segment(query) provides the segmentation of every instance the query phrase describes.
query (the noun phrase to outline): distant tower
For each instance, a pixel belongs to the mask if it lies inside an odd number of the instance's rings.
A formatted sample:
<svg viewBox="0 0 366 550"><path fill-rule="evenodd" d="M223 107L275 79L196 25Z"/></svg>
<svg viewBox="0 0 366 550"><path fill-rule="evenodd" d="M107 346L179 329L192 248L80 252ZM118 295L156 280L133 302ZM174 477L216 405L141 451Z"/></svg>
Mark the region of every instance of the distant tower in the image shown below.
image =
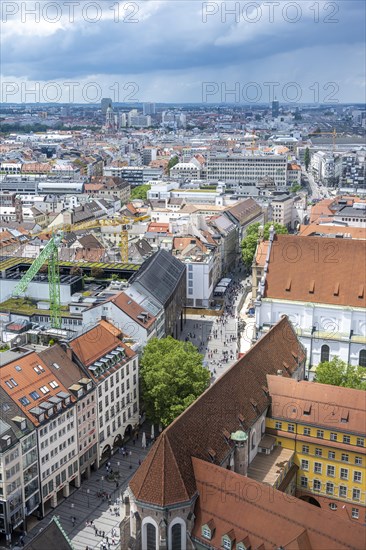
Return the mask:
<svg viewBox="0 0 366 550"><path fill-rule="evenodd" d="M155 103L143 103L143 115L155 115L156 113L156 107Z"/></svg>
<svg viewBox="0 0 366 550"><path fill-rule="evenodd" d="M279 116L279 101L275 100L273 101L272 102L272 117L275 118Z"/></svg>
<svg viewBox="0 0 366 550"><path fill-rule="evenodd" d="M110 98L102 98L101 103L101 107L102 115L106 115L108 107L112 107L112 99Z"/></svg>
<svg viewBox="0 0 366 550"><path fill-rule="evenodd" d="M23 222L23 218L22 203L20 197L17 196L14 203L15 209L16 222L21 223Z"/></svg>
<svg viewBox="0 0 366 550"><path fill-rule="evenodd" d="M115 115L113 109L111 105L108 106L106 113L106 119L105 126L107 130L113 130L115 127Z"/></svg>

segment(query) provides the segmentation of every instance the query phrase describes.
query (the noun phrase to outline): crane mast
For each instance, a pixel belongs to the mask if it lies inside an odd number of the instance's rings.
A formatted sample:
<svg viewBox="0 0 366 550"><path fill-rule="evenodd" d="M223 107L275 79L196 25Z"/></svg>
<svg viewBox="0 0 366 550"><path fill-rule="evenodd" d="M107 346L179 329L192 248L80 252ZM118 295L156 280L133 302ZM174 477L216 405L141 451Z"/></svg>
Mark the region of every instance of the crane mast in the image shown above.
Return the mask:
<svg viewBox="0 0 366 550"><path fill-rule="evenodd" d="M26 292L28 286L44 264L48 261L48 279L49 289L50 307L51 327L61 329L61 313L60 290L59 263L58 250L63 236L62 231L52 237L39 255L34 261L13 290L12 296L17 297Z"/></svg>

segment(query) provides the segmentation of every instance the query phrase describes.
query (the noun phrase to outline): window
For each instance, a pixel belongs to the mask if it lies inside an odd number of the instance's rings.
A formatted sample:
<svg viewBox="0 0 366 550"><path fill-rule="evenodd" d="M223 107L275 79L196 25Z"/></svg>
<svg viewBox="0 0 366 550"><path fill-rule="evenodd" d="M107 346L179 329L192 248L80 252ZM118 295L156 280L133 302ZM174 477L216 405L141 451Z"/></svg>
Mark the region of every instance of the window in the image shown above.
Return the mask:
<svg viewBox="0 0 366 550"><path fill-rule="evenodd" d="M362 480L362 473L359 471L354 471L353 477L353 481L356 482L361 482Z"/></svg>
<svg viewBox="0 0 366 550"><path fill-rule="evenodd" d="M206 528L208 527L203 527L202 529L202 533L203 537L210 540L211 538L211 533L210 529Z"/></svg>
<svg viewBox="0 0 366 550"><path fill-rule="evenodd" d="M332 502L332 503L329 504L329 508L334 511L335 510L337 510L337 504Z"/></svg>
<svg viewBox="0 0 366 550"><path fill-rule="evenodd" d="M366 349L362 349L364 350L360 350L359 355L359 366L364 367L366 367Z"/></svg>
<svg viewBox="0 0 366 550"><path fill-rule="evenodd" d="M348 480L348 476L349 472L348 469L344 468L340 468L340 478L344 480Z"/></svg>
<svg viewBox="0 0 366 550"><path fill-rule="evenodd" d="M308 485L308 478L305 476L301 476L301 487L307 487Z"/></svg>
<svg viewBox="0 0 366 550"><path fill-rule="evenodd" d="M309 446L305 445L302 446L302 451L304 454L308 454L309 452Z"/></svg>
<svg viewBox="0 0 366 550"><path fill-rule="evenodd" d="M282 429L282 422L278 422L278 420L275 424L275 429L280 430Z"/></svg>
<svg viewBox="0 0 366 550"><path fill-rule="evenodd" d="M328 458L331 459L335 459L335 452L333 451L328 451Z"/></svg>
<svg viewBox="0 0 366 550"><path fill-rule="evenodd" d="M39 375L41 374L41 372L39 368L37 367L33 367L34 371Z"/></svg>
<svg viewBox="0 0 366 550"><path fill-rule="evenodd" d="M24 396L19 399L19 400L22 405L25 406L29 405L30 403L29 399L25 396Z"/></svg>
<svg viewBox="0 0 366 550"><path fill-rule="evenodd" d="M301 469L304 470L309 470L309 461L307 460L302 459L301 462Z"/></svg>
<svg viewBox="0 0 366 550"><path fill-rule="evenodd" d="M345 486L340 485L339 488L339 497L343 497L346 498L347 496L347 487Z"/></svg>
<svg viewBox="0 0 366 550"><path fill-rule="evenodd" d="M337 441L337 433L331 432L330 435L330 440L333 441Z"/></svg>
<svg viewBox="0 0 366 550"><path fill-rule="evenodd" d="M288 432L294 433L295 429L295 425L294 424L290 424L289 422L288 427Z"/></svg>
<svg viewBox="0 0 366 550"><path fill-rule="evenodd" d="M359 509L357 508L352 507L352 518L355 519L359 519Z"/></svg>
<svg viewBox="0 0 366 550"><path fill-rule="evenodd" d="M342 461L347 462L349 461L349 455L345 453L342 453L341 458Z"/></svg>
<svg viewBox="0 0 366 550"><path fill-rule="evenodd" d="M310 436L311 434L311 429L307 427L304 427L303 432L304 435Z"/></svg>
<svg viewBox="0 0 366 550"><path fill-rule="evenodd" d="M324 437L324 431L322 430L317 430L317 438L323 439Z"/></svg>
<svg viewBox="0 0 366 550"><path fill-rule="evenodd" d="M59 385L55 380L50 382L49 381L49 385L51 386L51 388L55 389L59 387Z"/></svg>
<svg viewBox="0 0 366 550"><path fill-rule="evenodd" d="M358 437L357 440L356 445L362 447L364 447L364 438Z"/></svg>
<svg viewBox="0 0 366 550"><path fill-rule="evenodd" d="M352 499L355 500L360 500L360 497L361 493L360 489L355 489L355 487L352 491Z"/></svg>
<svg viewBox="0 0 366 550"><path fill-rule="evenodd" d="M10 381L15 387L18 386L17 382L13 379L15 378L10 378Z"/></svg>
<svg viewBox="0 0 366 550"><path fill-rule="evenodd" d="M322 463L316 462L314 464L314 473L318 473L321 474L322 472Z"/></svg>
<svg viewBox="0 0 366 550"><path fill-rule="evenodd" d="M29 393L31 394L30 395L33 400L36 400L40 398L40 396L37 391L33 391Z"/></svg>
<svg viewBox="0 0 366 550"><path fill-rule="evenodd" d="M315 448L315 454L316 456L320 456L321 458L322 454L322 449L320 448Z"/></svg>
<svg viewBox="0 0 366 550"><path fill-rule="evenodd" d="M313 490L316 491L320 491L321 489L321 481L317 480L313 480Z"/></svg>
<svg viewBox="0 0 366 550"><path fill-rule="evenodd" d="M343 435L343 443L350 444L350 436L346 435Z"/></svg>
<svg viewBox="0 0 366 550"><path fill-rule="evenodd" d="M335 467L331 465L328 465L327 468L327 476L332 477L336 476L335 475Z"/></svg>
<svg viewBox="0 0 366 550"><path fill-rule="evenodd" d="M223 541L223 548L227 550L231 550L232 546L232 545L231 541L228 538L224 538Z"/></svg>
<svg viewBox="0 0 366 550"><path fill-rule="evenodd" d="M330 350L329 346L324 344L321 348L321 353L320 362L330 361L329 360L330 354Z"/></svg>
<svg viewBox="0 0 366 550"><path fill-rule="evenodd" d="M327 482L326 485L326 493L332 495L333 495L334 491L334 484L330 482Z"/></svg>
<svg viewBox="0 0 366 550"><path fill-rule="evenodd" d="M362 458L360 457L355 457L355 464L358 465L362 465Z"/></svg>
<svg viewBox="0 0 366 550"><path fill-rule="evenodd" d="M8 389L13 389L13 386L10 381L5 381L5 384L10 388Z"/></svg>
<svg viewBox="0 0 366 550"><path fill-rule="evenodd" d="M45 385L46 386L42 386L40 389L40 391L44 394L46 394L50 392L49 388Z"/></svg>

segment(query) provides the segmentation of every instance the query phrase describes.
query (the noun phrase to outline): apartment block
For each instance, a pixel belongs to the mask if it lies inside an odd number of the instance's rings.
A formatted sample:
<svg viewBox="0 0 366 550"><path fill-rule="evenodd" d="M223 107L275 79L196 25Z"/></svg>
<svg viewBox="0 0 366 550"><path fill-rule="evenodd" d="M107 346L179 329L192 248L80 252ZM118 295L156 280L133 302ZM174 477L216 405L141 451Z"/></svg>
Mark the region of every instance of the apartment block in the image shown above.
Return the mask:
<svg viewBox="0 0 366 550"><path fill-rule="evenodd" d="M363 523L366 503L365 481L366 439L364 417L365 397L363 391L302 381L296 381L278 376L269 375L266 380L272 400L271 414L266 421L266 431L276 437L276 445L292 450L295 454L294 459L297 467L296 482L296 496L323 509L331 510L346 519L358 520Z"/></svg>

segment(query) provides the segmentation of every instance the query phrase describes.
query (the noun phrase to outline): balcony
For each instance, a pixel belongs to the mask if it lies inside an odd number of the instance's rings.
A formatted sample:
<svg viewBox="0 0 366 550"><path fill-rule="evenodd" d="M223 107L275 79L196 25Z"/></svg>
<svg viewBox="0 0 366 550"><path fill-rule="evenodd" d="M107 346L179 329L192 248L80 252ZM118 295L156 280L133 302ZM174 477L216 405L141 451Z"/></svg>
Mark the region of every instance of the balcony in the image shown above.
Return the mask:
<svg viewBox="0 0 366 550"><path fill-rule="evenodd" d="M275 488L279 488L288 473L293 465L294 451L277 446L270 454L262 453L258 453L249 466L248 471L248 477L260 482L270 485ZM281 487L282 491L286 489Z"/></svg>

